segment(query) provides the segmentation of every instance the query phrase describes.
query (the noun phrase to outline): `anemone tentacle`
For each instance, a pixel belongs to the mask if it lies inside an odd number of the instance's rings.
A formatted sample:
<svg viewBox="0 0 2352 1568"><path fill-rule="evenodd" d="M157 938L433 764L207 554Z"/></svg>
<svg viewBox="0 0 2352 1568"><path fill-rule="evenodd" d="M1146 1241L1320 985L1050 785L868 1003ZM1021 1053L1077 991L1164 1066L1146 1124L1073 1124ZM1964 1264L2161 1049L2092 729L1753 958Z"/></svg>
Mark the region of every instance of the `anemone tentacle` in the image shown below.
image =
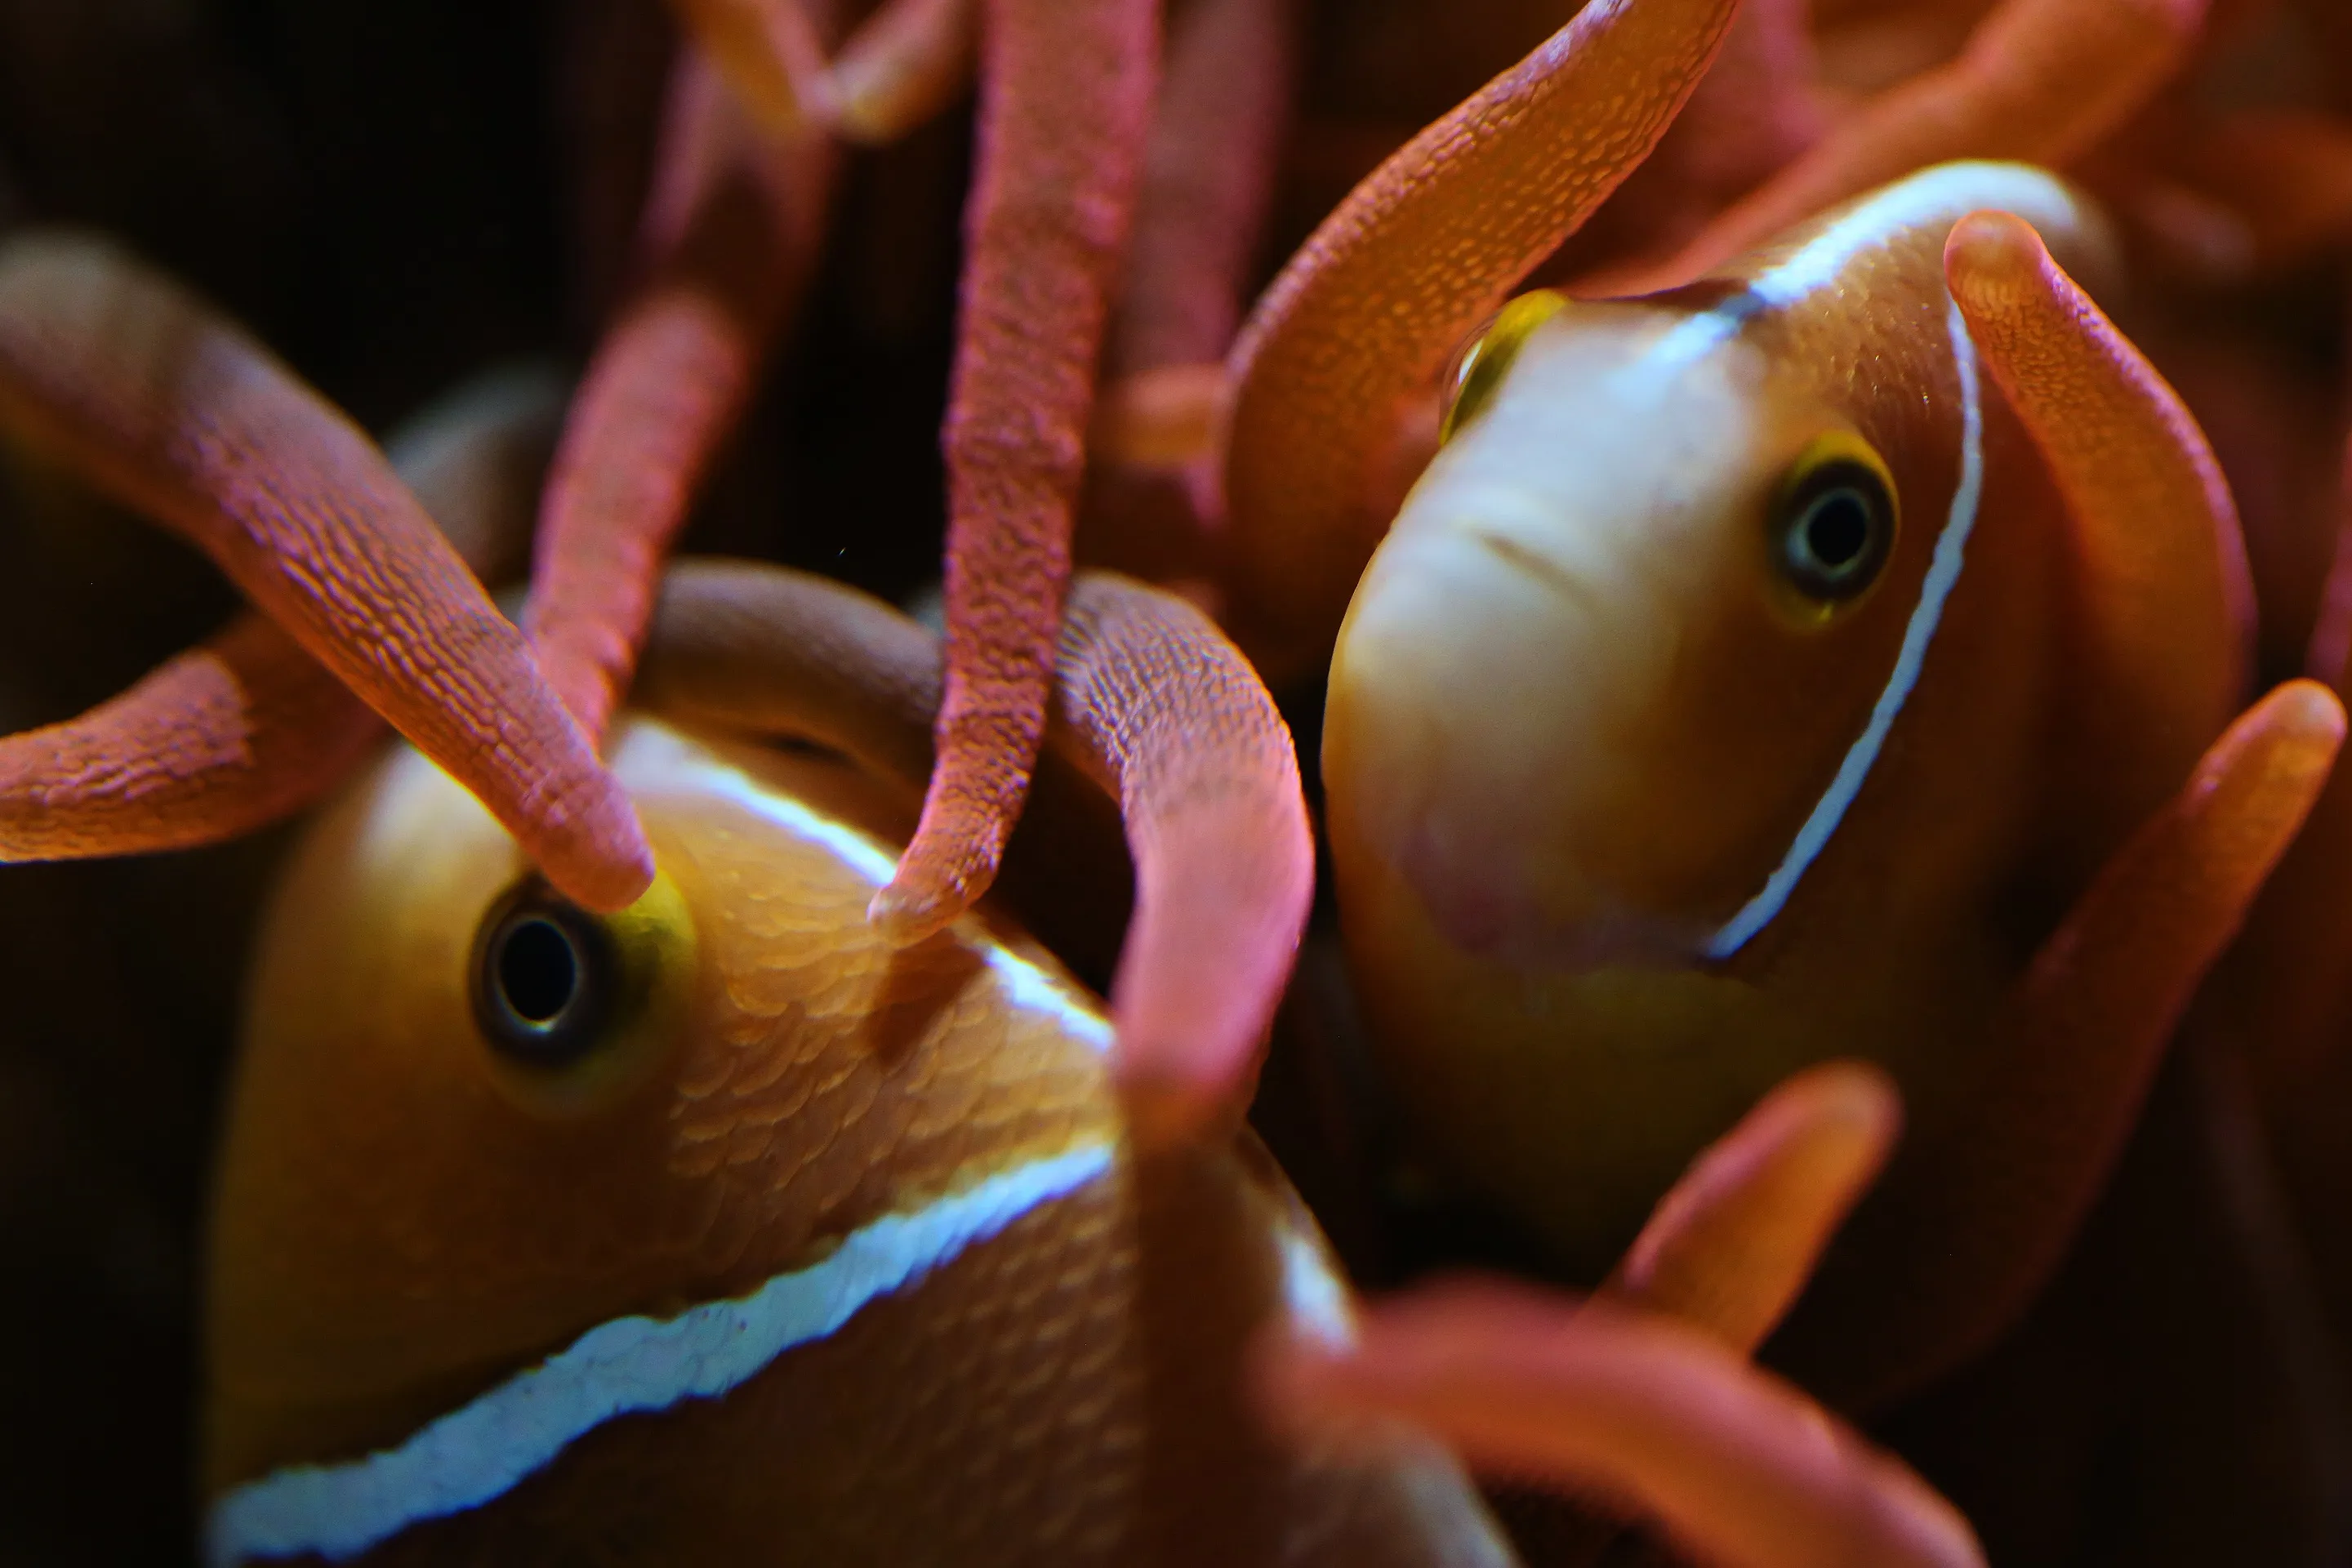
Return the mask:
<svg viewBox="0 0 2352 1568"><path fill-rule="evenodd" d="M593 908L618 908L641 893L652 876L651 854L626 798L545 684L521 639L367 438L248 337L174 285L104 243L74 234L18 237L0 255L0 412L62 452L109 491L198 543L310 655L479 795L566 892Z"/></svg>

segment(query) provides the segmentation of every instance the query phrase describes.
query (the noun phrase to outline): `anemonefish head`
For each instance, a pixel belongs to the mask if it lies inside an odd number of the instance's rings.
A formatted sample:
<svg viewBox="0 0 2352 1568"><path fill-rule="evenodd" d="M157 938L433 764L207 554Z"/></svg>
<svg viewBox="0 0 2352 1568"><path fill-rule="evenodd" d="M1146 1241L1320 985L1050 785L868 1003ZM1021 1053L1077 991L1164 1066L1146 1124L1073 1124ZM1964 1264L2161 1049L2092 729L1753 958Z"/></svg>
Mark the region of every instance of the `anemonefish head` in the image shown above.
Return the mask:
<svg viewBox="0 0 2352 1568"><path fill-rule="evenodd" d="M891 867L889 801L840 763L708 744L638 721L614 749L661 863L655 889L618 916L592 917L549 892L487 811L415 752L399 751L314 829L283 887L264 935L216 1207L210 1330L215 1558L225 1561L317 1550L336 1556L490 1504L624 1417L713 1399L1036 1211L1103 1184L1118 1136L1099 1061L1108 1026L1043 952L975 920L908 949L884 943L863 914Z"/></svg>
<svg viewBox="0 0 2352 1568"><path fill-rule="evenodd" d="M1750 1004L1763 973L1812 963L1789 931L1816 921L1826 854L1901 840L1900 805L1917 818L1913 863L1877 863L1901 902L1933 905L1962 860L2006 826L1960 820L1932 790L1891 803L1889 773L1914 774L1922 680L1990 646L2019 673L1929 721L1949 735L2003 733L2010 752L1979 756L1990 801L2031 733L2032 639L2035 604L2045 603L2056 530L2023 514L2049 500L2037 468L1988 505L1989 464L2014 474L2034 464L1985 374L1944 283L1940 252L1952 221L1984 205L2022 210L2069 243L2081 226L2072 195L2042 173L2007 165L1950 165L1889 188L1698 284L1642 300L1587 302L1540 291L1512 301L1463 353L1450 379L1444 442L1360 582L1332 663L1323 764L1344 921L1377 1015L1402 1009L1460 1051L1502 1011L1548 1054L1646 1047L1738 1035L1757 1069L1783 1072L1822 1020ZM1652 1152L1668 1173L1733 1110L1678 1068L1683 1117ZM2017 579L2005 599L1956 615L1955 596L1970 563ZM1486 1102L1543 1103L1506 1069L1462 1093ZM1853 973L1888 968L1860 946L1830 955ZM1806 1004L1843 1005L1834 964Z"/></svg>
<svg viewBox="0 0 2352 1568"><path fill-rule="evenodd" d="M1239 1396L1243 1349L1278 1313L1316 1332L1349 1332L1347 1290L1307 1215L1262 1152L1207 1146L1136 1169L1107 1071L1109 1024L1045 952L983 909L918 944L893 946L866 919L908 823L898 796L837 757L731 744L639 718L623 725L610 753L654 844L661 876L636 906L596 918L550 894L488 812L415 752L397 750L311 828L265 923L215 1202L209 1307L208 1556L215 1565L285 1559L722 1563L772 1560L1130 1563L1208 1531L1215 1557L1270 1561L1294 1531L1412 1546L1397 1561L1500 1563L1503 1552L1465 1478L1426 1446L1322 1455L1274 1446Z"/></svg>
<svg viewBox="0 0 2352 1568"><path fill-rule="evenodd" d="M1831 404L1747 341L1687 358L1688 311L1640 305L1577 304L1539 293L1515 301L1468 353L1449 414L1450 439L1410 499L1359 590L1335 661L1326 758L1354 833L1382 847L1461 946L1564 965L1699 952L1765 879L1754 848L1787 832L1819 770L1806 762L1843 748L1860 726L1919 588L1934 531L1905 527L1904 489L1865 414ZM1927 491L1927 443L1905 442L1893 452Z"/></svg>

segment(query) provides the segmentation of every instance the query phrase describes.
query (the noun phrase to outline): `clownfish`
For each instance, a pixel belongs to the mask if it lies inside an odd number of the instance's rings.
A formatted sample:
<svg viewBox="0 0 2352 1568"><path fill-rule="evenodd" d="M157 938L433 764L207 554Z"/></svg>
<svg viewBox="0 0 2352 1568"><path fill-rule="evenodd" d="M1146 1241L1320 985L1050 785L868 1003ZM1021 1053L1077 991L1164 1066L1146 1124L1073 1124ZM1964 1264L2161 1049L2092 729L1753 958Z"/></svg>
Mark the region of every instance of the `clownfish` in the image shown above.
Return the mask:
<svg viewBox="0 0 2352 1568"><path fill-rule="evenodd" d="M1106 1016L1043 949L983 908L919 944L893 948L865 918L907 828L901 802L838 756L751 747L635 718L610 751L657 856L654 888L621 913L595 917L551 892L485 808L417 752L394 751L311 826L266 918L218 1176L210 1267L205 1495L207 1560L730 1563L1507 1563L1500 1538L1457 1467L1424 1444L1322 1452L1276 1442L1244 1400L1242 1348L1269 1321L1347 1335L1348 1293L1312 1223L1263 1152L1248 1141L1146 1158L1131 1151L1108 1073Z"/></svg>
<svg viewBox="0 0 2352 1568"><path fill-rule="evenodd" d="M2244 559L2217 470L2166 388L2142 403L2203 484L2123 530L2086 524L2073 483L2095 468L2108 404L2087 401L2060 420L2021 406L1990 355L1948 279L1947 243L1975 213L2022 217L2068 273L2102 290L2116 267L2098 214L2057 177L2017 164L1958 163L1930 169L1841 207L1705 279L1643 298L1587 301L1540 289L1511 300L1457 359L1439 448L1357 587L1332 662L1322 762L1343 934L1374 1044L1417 1146L1437 1172L1525 1225L1565 1272L1598 1276L1684 1164L1772 1084L1813 1060L1867 1056L1894 1072L1909 1111L1906 1160L1929 1163L1967 1136L2021 976L2113 855L2182 785L2242 701L2250 633Z"/></svg>

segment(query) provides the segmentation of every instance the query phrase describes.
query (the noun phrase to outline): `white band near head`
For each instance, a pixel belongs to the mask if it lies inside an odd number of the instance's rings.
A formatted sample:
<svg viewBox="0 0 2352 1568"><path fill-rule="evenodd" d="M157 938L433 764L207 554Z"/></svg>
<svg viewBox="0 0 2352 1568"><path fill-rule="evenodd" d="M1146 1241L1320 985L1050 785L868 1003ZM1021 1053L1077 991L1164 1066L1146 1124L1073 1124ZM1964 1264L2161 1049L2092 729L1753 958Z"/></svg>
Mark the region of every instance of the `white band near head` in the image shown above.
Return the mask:
<svg viewBox="0 0 2352 1568"><path fill-rule="evenodd" d="M411 1525L489 1503L556 1458L570 1444L618 1415L666 1410L688 1399L719 1397L760 1373L788 1351L829 1337L870 1302L909 1286L1041 1207L1103 1177L1114 1163L1111 1147L1095 1142L1018 1166L910 1213L887 1215L851 1233L823 1261L774 1277L748 1296L698 1306L670 1319L625 1317L595 1327L566 1348L425 1426L398 1447L340 1464L292 1466L228 1491L214 1505L206 1524L206 1558L216 1568L253 1560L310 1554L340 1561L368 1551Z"/></svg>
<svg viewBox="0 0 2352 1568"><path fill-rule="evenodd" d="M1842 821L1866 780L1895 722L1915 687L1947 602L1959 576L1979 509L1983 473L1981 392L1975 346L1957 303L1948 300L1948 328L1961 395L1960 468L1945 525L1938 534L1917 601L1907 622L1892 671L1863 730L1763 888L1703 945L1705 957L1727 960L1777 915Z"/></svg>

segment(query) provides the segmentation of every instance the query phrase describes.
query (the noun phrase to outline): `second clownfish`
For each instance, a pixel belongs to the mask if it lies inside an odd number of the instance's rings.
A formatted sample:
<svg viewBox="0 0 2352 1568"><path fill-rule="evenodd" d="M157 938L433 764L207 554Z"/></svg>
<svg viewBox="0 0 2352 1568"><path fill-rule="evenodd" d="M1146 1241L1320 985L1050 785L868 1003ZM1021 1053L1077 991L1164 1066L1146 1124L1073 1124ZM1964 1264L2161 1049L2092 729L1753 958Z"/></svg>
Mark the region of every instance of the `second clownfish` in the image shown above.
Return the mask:
<svg viewBox="0 0 2352 1568"><path fill-rule="evenodd" d="M1905 1089L1915 1173L1975 1148L1997 1162L2016 1055L2053 1074L2118 1056L2100 1031L2158 1040L2165 1026L2104 1005L2105 994L2179 997L2233 924L2262 868L2196 918L2197 941L2122 929L2151 900L2093 895L2155 812L2194 822L2203 796L2175 797L2241 702L2249 627L2244 562L2226 490L2186 411L2066 276L2102 281L2114 268L2098 216L2059 179L2017 164L1935 167L1843 207L1704 280L1644 298L1586 302L1541 290L1509 303L1457 363L1442 446L1360 584L1333 665L1323 762L1345 936L1377 1044L1420 1147L1446 1175L1516 1215L1570 1272L1598 1273L1691 1155L1772 1084L1811 1060L1857 1054L1886 1063ZM2260 719L2325 761L2340 718L2324 693L2298 685Z"/></svg>

